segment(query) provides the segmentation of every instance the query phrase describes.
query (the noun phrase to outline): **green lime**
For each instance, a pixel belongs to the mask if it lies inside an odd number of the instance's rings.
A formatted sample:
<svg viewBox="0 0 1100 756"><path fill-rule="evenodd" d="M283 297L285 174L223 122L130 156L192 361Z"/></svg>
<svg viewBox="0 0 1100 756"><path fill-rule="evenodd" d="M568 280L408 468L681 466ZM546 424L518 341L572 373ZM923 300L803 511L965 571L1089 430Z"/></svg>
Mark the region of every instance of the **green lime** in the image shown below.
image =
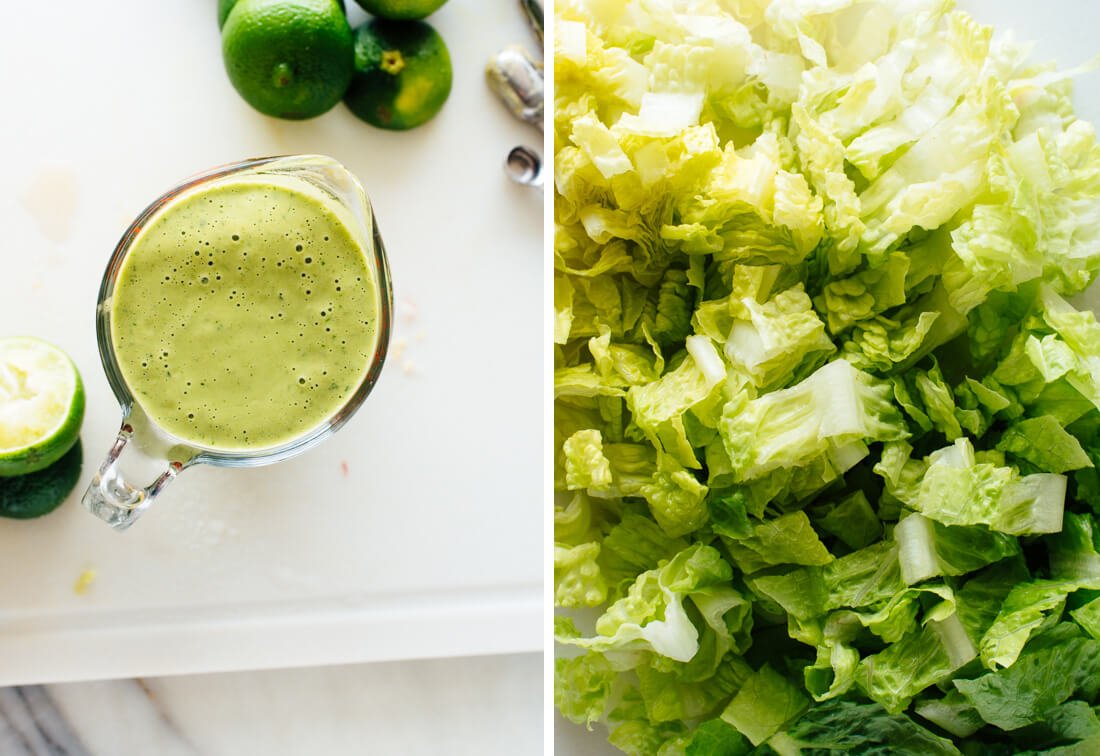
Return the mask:
<svg viewBox="0 0 1100 756"><path fill-rule="evenodd" d="M218 25L220 30L223 26L231 10L239 0L218 0ZM340 6L342 11L346 10L344 0L338 0Z"/></svg>
<svg viewBox="0 0 1100 756"><path fill-rule="evenodd" d="M53 344L29 337L9 337L0 339L0 477L25 475L47 467L62 457L77 442L83 417L85 402L84 389L78 370L68 356Z"/></svg>
<svg viewBox="0 0 1100 756"><path fill-rule="evenodd" d="M359 5L370 14L381 18L393 20L412 20L423 19L441 7L447 0L355 0Z"/></svg>
<svg viewBox="0 0 1100 756"><path fill-rule="evenodd" d="M18 519L29 519L49 513L58 507L75 487L80 476L82 464L82 447L78 440L60 459L44 469L18 477L0 478L0 516Z"/></svg>
<svg viewBox="0 0 1100 756"><path fill-rule="evenodd" d="M218 0L218 6L217 10L218 18L218 24L220 30L223 26L231 10L238 0Z"/></svg>
<svg viewBox="0 0 1100 756"><path fill-rule="evenodd" d="M382 128L400 130L412 128L429 120L439 112L450 93L452 82L452 68L447 47L436 31L427 23L419 21L388 21L375 19L358 28L355 37L355 75L343 100L355 115L371 124Z"/></svg>
<svg viewBox="0 0 1100 756"><path fill-rule="evenodd" d="M267 115L290 119L305 119L317 116L332 108L343 96L353 72L353 51L352 32L337 0L238 0L229 13L222 31L222 46L224 63L231 82L242 98L258 111Z"/></svg>

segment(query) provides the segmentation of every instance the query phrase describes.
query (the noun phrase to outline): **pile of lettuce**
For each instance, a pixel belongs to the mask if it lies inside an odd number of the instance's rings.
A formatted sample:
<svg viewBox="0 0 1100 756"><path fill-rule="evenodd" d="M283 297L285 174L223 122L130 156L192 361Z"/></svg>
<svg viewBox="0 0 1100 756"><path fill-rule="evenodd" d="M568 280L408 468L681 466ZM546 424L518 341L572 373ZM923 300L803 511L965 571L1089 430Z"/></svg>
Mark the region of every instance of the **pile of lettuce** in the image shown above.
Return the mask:
<svg viewBox="0 0 1100 756"><path fill-rule="evenodd" d="M555 42L554 422L556 707L574 723L606 725L612 744L630 754L852 753L1100 753L1100 326L1078 297L1100 272L1100 153L1093 127L1073 116L1068 73L1029 64L1028 49L976 23L946 0L558 0Z"/></svg>

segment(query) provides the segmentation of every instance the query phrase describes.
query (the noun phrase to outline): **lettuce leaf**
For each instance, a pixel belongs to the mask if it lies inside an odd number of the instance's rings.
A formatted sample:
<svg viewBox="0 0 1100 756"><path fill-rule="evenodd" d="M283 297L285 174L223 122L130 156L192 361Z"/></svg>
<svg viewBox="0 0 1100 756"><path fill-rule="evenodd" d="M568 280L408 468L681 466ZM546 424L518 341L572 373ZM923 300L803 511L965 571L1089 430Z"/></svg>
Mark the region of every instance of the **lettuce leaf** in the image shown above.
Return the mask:
<svg viewBox="0 0 1100 756"><path fill-rule="evenodd" d="M1039 721L1055 706L1077 692L1091 700L1100 685L1100 642L1082 637L1078 629L1065 623L1035 638L1010 667L972 679L955 680L954 685L971 704L985 721L1005 730L1013 730Z"/></svg>
<svg viewBox="0 0 1100 756"><path fill-rule="evenodd" d="M590 652L580 656L555 659L554 705L562 715L571 721L591 727L592 723L602 719L609 702L616 673L604 655Z"/></svg>
<svg viewBox="0 0 1100 756"><path fill-rule="evenodd" d="M825 334L825 327L812 307L810 300L800 285L779 292L762 302L739 290L737 278L747 267L737 265L734 276L734 288L727 299L702 303L696 314L696 327L722 345L731 366L744 372L758 389L786 385L791 379L815 369L836 348Z"/></svg>
<svg viewBox="0 0 1100 756"><path fill-rule="evenodd" d="M570 547L554 544L554 563L555 605L569 608L585 606L598 606L607 599L607 587L596 560L600 550L600 545L597 541Z"/></svg>
<svg viewBox="0 0 1100 756"><path fill-rule="evenodd" d="M980 651L983 664L992 669L999 667L1012 667L1031 638L1040 634L1058 620L1070 594L1084 587L1092 588L1100 586L1100 582L1092 581L1034 579L1016 584L1007 595L996 617L981 639Z"/></svg>
<svg viewBox="0 0 1100 756"><path fill-rule="evenodd" d="M830 752L843 751L855 753L882 754L905 752L927 754L931 756L959 756L960 752L950 741L931 732L904 715L891 715L879 704L840 700L834 700L812 706L787 732L797 746L807 752Z"/></svg>
<svg viewBox="0 0 1100 756"><path fill-rule="evenodd" d="M719 429L730 458L735 479L745 481L756 479L774 470L804 465L818 457L827 457L842 473L866 454L865 442L898 440L908 435L903 420L891 402L889 387L839 359L827 364L793 387L769 393L754 399L742 392L732 398L724 407Z"/></svg>
<svg viewBox="0 0 1100 756"><path fill-rule="evenodd" d="M807 707L809 702L794 685L768 665L764 665L749 677L721 714L721 719L732 725L755 745L764 742L777 732L788 722L796 718Z"/></svg>
<svg viewBox="0 0 1100 756"><path fill-rule="evenodd" d="M640 574L624 596L609 607L596 621L596 636L586 638L574 633L574 629L564 624L557 641L594 651L624 651L647 650L676 661L686 662L691 660L699 650L699 631L686 611L685 600L703 589L728 581L731 575L729 566L714 548L697 544L682 551L664 565Z"/></svg>
<svg viewBox="0 0 1100 756"><path fill-rule="evenodd" d="M882 535L883 528L866 495L862 490L858 490L839 501L826 503L813 508L810 513L815 525L820 529L834 536L851 549L857 550L870 545Z"/></svg>
<svg viewBox="0 0 1100 756"><path fill-rule="evenodd" d="M920 475L919 487L897 488L898 497L925 516L945 525L984 525L1007 534L1055 533L1061 530L1067 480L1062 474L1038 473L1022 476L1013 468L998 464L995 456L986 454L979 458L968 438L960 438L953 445L934 451L917 467L905 468L909 461L903 462L895 476L909 469L909 475ZM882 472L889 478L890 470L883 468Z"/></svg>
<svg viewBox="0 0 1100 756"><path fill-rule="evenodd" d="M897 714L904 710L916 695L932 685L950 678L951 674L977 656L977 651L966 635L957 616L953 613L940 620L932 619L922 627L909 632L880 652L866 657L860 663L856 673L857 682L868 697L880 704L890 713Z"/></svg>
<svg viewBox="0 0 1100 756"><path fill-rule="evenodd" d="M821 565L829 563L833 558L818 537L805 513L799 511L753 525L749 534L743 538L724 537L723 540L735 563L742 572L750 574L772 565L790 564Z"/></svg>
<svg viewBox="0 0 1100 756"><path fill-rule="evenodd" d="M894 529L893 536L898 545L899 565L904 583L911 585L938 576L956 576L971 573L989 564L1022 553L1015 537L982 527L955 527L943 525L920 514L913 513L903 518Z"/></svg>

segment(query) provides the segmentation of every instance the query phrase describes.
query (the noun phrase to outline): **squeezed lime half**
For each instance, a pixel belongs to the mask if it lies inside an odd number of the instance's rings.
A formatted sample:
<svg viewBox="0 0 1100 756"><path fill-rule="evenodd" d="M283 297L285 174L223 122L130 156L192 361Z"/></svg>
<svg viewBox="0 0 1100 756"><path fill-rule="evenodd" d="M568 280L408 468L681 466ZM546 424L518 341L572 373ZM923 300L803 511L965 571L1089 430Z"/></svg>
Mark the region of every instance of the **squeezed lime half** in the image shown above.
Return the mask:
<svg viewBox="0 0 1100 756"><path fill-rule="evenodd" d="M63 457L75 444L79 436L85 405L84 387L77 368L68 355L54 345L33 337L8 337L0 339L0 477L20 476L45 469Z"/></svg>

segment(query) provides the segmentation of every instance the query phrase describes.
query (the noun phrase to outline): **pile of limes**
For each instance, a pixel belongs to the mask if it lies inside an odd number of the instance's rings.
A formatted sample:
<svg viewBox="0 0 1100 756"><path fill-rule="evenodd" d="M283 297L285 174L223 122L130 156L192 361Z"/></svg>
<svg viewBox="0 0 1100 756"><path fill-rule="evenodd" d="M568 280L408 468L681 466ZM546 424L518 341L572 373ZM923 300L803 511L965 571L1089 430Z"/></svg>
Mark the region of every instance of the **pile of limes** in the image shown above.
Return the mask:
<svg viewBox="0 0 1100 756"><path fill-rule="evenodd" d="M29 337L0 338L0 516L24 519L45 515L62 503L75 486L80 475L82 458L79 436L85 405L83 384L77 368L66 354L52 344Z"/></svg>
<svg viewBox="0 0 1100 756"><path fill-rule="evenodd" d="M445 0L355 0L374 17L353 31L348 21L343 0L218 0L218 21L222 31L223 60L231 83L245 101L263 114L288 119L307 119L323 114L343 100L354 114L370 124L387 129L409 129L429 120L439 112L451 91L452 71L448 49L439 34L423 19L444 4Z"/></svg>

